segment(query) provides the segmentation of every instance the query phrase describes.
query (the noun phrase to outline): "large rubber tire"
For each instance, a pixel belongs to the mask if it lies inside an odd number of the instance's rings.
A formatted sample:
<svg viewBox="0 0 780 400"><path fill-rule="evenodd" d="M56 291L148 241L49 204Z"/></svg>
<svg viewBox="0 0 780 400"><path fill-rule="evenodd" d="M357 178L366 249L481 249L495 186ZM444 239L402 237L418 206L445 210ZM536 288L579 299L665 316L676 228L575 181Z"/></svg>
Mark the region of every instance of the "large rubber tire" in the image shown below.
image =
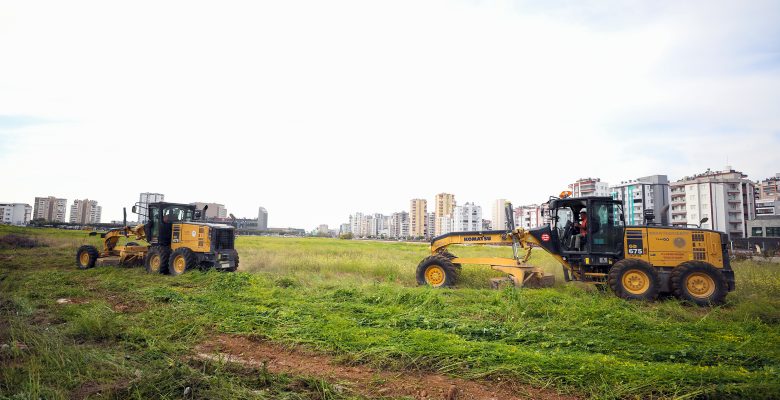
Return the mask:
<svg viewBox="0 0 780 400"><path fill-rule="evenodd" d="M76 264L78 269L86 269L93 268L97 259L99 255L97 248L91 245L83 245L77 250L76 257Z"/></svg>
<svg viewBox="0 0 780 400"><path fill-rule="evenodd" d="M197 257L189 248L184 247L177 249L171 253L168 264L168 271L170 275L175 276L179 275L190 269L197 267Z"/></svg>
<svg viewBox="0 0 780 400"><path fill-rule="evenodd" d="M168 264L170 256L170 249L166 247L156 246L152 246L147 253L144 261L144 265L147 272L155 274L163 273L163 274L168 272Z"/></svg>
<svg viewBox="0 0 780 400"><path fill-rule="evenodd" d="M458 273L456 268L449 258L443 255L437 254L428 257L421 261L417 268L416 274L416 278L419 285L428 285L434 287L450 287L454 286L457 280Z"/></svg>
<svg viewBox="0 0 780 400"><path fill-rule="evenodd" d="M658 275L654 267L645 261L637 259L624 259L615 263L609 272L608 279L609 286L616 295L620 298L634 300L653 301L658 297L660 286Z"/></svg>
<svg viewBox="0 0 780 400"><path fill-rule="evenodd" d="M459 279L460 275L462 271L462 265L459 263L453 263L456 269L456 280ZM457 258L457 256L445 250L440 253L446 257L450 260Z"/></svg>
<svg viewBox="0 0 780 400"><path fill-rule="evenodd" d="M688 301L700 306L718 305L723 303L728 292L728 285L724 276L720 271L710 264L702 261L688 261L682 263L673 270L671 276L671 281L673 293L677 298L684 301Z"/></svg>

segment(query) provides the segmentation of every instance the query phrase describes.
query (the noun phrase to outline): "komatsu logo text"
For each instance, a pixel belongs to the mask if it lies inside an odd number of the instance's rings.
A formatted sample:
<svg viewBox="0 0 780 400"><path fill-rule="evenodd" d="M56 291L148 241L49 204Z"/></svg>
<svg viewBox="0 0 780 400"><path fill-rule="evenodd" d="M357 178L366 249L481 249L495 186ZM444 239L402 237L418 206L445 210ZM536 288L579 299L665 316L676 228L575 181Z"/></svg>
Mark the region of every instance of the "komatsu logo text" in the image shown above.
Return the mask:
<svg viewBox="0 0 780 400"><path fill-rule="evenodd" d="M475 236L473 237L464 237L464 242L479 241L490 241L492 240L490 236Z"/></svg>

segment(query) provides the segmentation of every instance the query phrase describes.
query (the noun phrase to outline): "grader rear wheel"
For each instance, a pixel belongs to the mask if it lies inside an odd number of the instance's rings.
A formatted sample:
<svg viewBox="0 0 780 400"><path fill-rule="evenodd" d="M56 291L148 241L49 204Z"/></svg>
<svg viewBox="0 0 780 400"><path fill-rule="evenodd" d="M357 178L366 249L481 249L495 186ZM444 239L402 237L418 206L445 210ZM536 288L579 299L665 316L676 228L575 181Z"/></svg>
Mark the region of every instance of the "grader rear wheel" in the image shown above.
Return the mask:
<svg viewBox="0 0 780 400"><path fill-rule="evenodd" d="M168 271L170 275L176 276L181 274L188 270L197 267L197 257L189 248L183 247L175 250L170 256L168 264Z"/></svg>
<svg viewBox="0 0 780 400"><path fill-rule="evenodd" d="M682 263L673 270L671 278L673 293L679 299L692 302L700 306L704 306L721 304L725 301L725 297L727 293L727 284L724 275L710 264L702 261L688 261Z"/></svg>

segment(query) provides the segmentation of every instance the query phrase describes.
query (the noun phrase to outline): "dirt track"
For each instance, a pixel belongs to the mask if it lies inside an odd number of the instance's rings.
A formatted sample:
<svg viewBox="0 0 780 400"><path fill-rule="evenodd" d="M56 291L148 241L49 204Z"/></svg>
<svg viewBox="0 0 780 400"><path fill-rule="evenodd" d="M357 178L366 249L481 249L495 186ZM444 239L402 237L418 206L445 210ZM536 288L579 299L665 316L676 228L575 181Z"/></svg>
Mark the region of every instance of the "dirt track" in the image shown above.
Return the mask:
<svg viewBox="0 0 780 400"><path fill-rule="evenodd" d="M198 358L211 361L222 359L254 368L262 367L264 363L269 372L309 376L323 379L370 398L409 396L419 400L430 400L437 399L454 400L458 399L491 400L548 399L555 400L578 399L570 395L562 395L551 389L542 389L511 382L494 382L465 380L432 373L415 373L400 371L383 371L360 365L356 366L339 365L330 357L297 348L289 348L263 341L254 341L242 336L220 335L196 349Z"/></svg>

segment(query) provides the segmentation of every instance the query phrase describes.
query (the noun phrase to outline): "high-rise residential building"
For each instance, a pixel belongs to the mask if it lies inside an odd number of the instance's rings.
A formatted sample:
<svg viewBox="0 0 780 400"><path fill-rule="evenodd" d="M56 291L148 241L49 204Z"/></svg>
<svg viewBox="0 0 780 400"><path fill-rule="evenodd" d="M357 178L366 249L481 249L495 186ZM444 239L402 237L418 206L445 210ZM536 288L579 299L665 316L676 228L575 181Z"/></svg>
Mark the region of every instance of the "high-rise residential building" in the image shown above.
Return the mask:
<svg viewBox="0 0 780 400"><path fill-rule="evenodd" d="M326 224L321 224L318 226L317 233L320 236L329 236L329 232L328 225Z"/></svg>
<svg viewBox="0 0 780 400"><path fill-rule="evenodd" d="M339 234L339 235L343 235L350 234L351 232L350 224L348 223L344 223L340 225Z"/></svg>
<svg viewBox="0 0 780 400"><path fill-rule="evenodd" d="M514 218L516 227L527 229L536 228L545 225L544 211L542 205L525 205L514 208Z"/></svg>
<svg viewBox="0 0 780 400"><path fill-rule="evenodd" d="M263 207L259 207L258 216L258 220L257 224L258 230L267 230L268 228L268 214L267 210Z"/></svg>
<svg viewBox="0 0 780 400"><path fill-rule="evenodd" d="M205 213L204 218L209 219L223 219L227 218L227 211L224 204L199 202L189 203L195 206L197 210L203 210L207 205L208 207Z"/></svg>
<svg viewBox="0 0 780 400"><path fill-rule="evenodd" d="M426 236L427 202L425 199L412 199L410 203L409 222L410 226L409 231L409 237L422 237Z"/></svg>
<svg viewBox="0 0 780 400"><path fill-rule="evenodd" d="M501 230L508 229L508 226L506 216L506 203L509 202L505 199L498 199L493 202L492 219L492 230Z"/></svg>
<svg viewBox="0 0 780 400"><path fill-rule="evenodd" d="M0 224L20 225L18 226L26 225L31 221L33 208L29 204L19 203L0 203Z"/></svg>
<svg viewBox="0 0 780 400"><path fill-rule="evenodd" d="M390 216L389 225L389 237L394 238L405 238L409 236L409 213L403 211L394 213Z"/></svg>
<svg viewBox="0 0 780 400"><path fill-rule="evenodd" d="M580 179L573 183L568 185L569 190L572 192L572 197L599 196L610 196L608 183L602 181L598 178L583 178L585 179Z"/></svg>
<svg viewBox="0 0 780 400"><path fill-rule="evenodd" d="M774 177L771 177L758 182L756 182L756 198L759 200L780 200L780 173L776 173Z"/></svg>
<svg viewBox="0 0 780 400"><path fill-rule="evenodd" d="M670 201L669 182L666 175L654 175L646 177L642 177L635 180L631 180L609 187L611 198L623 201L624 214L627 225L640 225L645 223L644 212L647 209L652 209L654 213L655 218L654 222L664 225L669 225L671 213L669 207Z"/></svg>
<svg viewBox="0 0 780 400"><path fill-rule="evenodd" d="M679 226L694 225L698 226L701 219L708 218L706 222L702 223L702 228L718 230L726 233L732 238L741 238L747 236L747 221L755 218L755 186L753 182L747 179L747 175L728 167L723 171L708 171L690 177L686 177L676 182L670 184L672 225Z"/></svg>
<svg viewBox="0 0 780 400"><path fill-rule="evenodd" d="M66 216L67 200L50 196L48 197L36 197L35 200L33 215L33 219L42 219L48 222L66 222Z"/></svg>
<svg viewBox="0 0 780 400"><path fill-rule="evenodd" d="M435 200L435 216L434 235L437 236L449 232L444 232L442 224L451 224L451 220L455 205L456 205L454 194L441 193L436 195Z"/></svg>
<svg viewBox="0 0 780 400"><path fill-rule="evenodd" d="M482 231L482 207L475 204L467 202L462 206L455 206L453 214L453 232L465 232Z"/></svg>
<svg viewBox="0 0 780 400"><path fill-rule="evenodd" d="M780 215L780 199L776 200L769 198L771 199L756 199L756 216L773 216Z"/></svg>
<svg viewBox="0 0 780 400"><path fill-rule="evenodd" d="M74 200L73 204L71 205L69 222L77 224L89 224L100 223L101 219L102 207L98 206L98 202L94 200L84 199L82 200Z"/></svg>
<svg viewBox="0 0 780 400"><path fill-rule="evenodd" d="M366 236L365 219L363 213L358 212L353 214L349 216L350 231L354 237L362 237Z"/></svg>
<svg viewBox="0 0 780 400"><path fill-rule="evenodd" d="M164 200L164 195L160 193L154 193L146 192L144 193L140 193L138 205L137 209L138 217L138 223L145 224L148 220L148 205L152 203L163 202Z"/></svg>
<svg viewBox="0 0 780 400"><path fill-rule="evenodd" d="M433 212L429 212L431 213L427 213L425 223L425 237L430 239L431 238L435 236L435 213Z"/></svg>

